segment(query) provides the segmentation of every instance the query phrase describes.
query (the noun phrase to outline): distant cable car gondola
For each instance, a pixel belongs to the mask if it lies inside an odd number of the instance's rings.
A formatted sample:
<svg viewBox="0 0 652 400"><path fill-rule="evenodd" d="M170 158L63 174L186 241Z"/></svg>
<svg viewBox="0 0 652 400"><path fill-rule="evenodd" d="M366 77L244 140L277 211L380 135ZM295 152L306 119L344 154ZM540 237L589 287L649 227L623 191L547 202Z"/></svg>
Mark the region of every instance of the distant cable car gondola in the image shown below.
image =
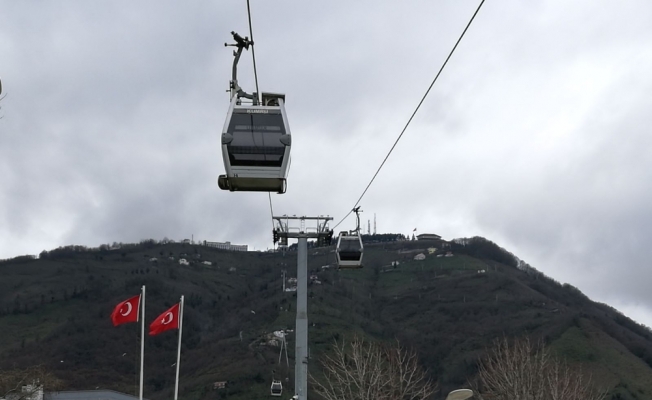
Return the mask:
<svg viewBox="0 0 652 400"><path fill-rule="evenodd" d="M272 380L272 383L270 388L270 392L271 396L278 397L282 396L282 384L280 380Z"/></svg>
<svg viewBox="0 0 652 400"><path fill-rule="evenodd" d="M255 191L284 193L286 189L286 180L290 164L291 135L285 111L285 94L263 93L259 102L258 93L248 94L239 87L237 81L237 64L243 49L247 49L252 42L232 31L238 50L234 53L233 74L231 85L231 102L222 133L221 140L222 152L226 175L219 175L218 184L221 189L233 191ZM249 99L251 103L243 104L243 99Z"/></svg>
<svg viewBox="0 0 652 400"><path fill-rule="evenodd" d="M339 268L343 269L346 268L362 268L363 246L360 236L356 233L350 234L346 232L340 232L338 239L336 254Z"/></svg>
<svg viewBox="0 0 652 400"><path fill-rule="evenodd" d="M355 230L350 232L340 232L337 243L336 250L337 261L339 269L346 269L363 268L362 261L364 249L360 233L359 218L360 206L352 210L356 213L357 225Z"/></svg>

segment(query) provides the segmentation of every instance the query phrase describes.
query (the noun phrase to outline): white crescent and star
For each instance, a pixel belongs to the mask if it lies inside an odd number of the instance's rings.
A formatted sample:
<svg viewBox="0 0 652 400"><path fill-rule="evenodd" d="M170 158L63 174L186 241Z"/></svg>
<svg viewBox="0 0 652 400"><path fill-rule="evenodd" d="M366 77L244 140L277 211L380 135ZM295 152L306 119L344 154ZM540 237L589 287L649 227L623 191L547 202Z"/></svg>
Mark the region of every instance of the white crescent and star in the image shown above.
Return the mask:
<svg viewBox="0 0 652 400"><path fill-rule="evenodd" d="M173 318L174 318L172 312L167 312L169 313L166 313L162 320L162 324L166 325L172 322Z"/></svg>
<svg viewBox="0 0 652 400"><path fill-rule="evenodd" d="M133 307L132 307L131 303L128 302L123 305L127 306L127 309L125 313L122 312L122 307L120 310L120 314L123 316L128 316L131 312Z"/></svg>

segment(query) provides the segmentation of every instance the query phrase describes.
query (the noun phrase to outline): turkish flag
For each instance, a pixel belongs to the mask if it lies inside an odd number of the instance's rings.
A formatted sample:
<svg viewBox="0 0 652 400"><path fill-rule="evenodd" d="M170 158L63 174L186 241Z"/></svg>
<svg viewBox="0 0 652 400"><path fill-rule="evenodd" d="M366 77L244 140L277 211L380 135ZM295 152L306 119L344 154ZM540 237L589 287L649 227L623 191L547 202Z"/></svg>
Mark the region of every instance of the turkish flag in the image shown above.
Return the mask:
<svg viewBox="0 0 652 400"><path fill-rule="evenodd" d="M126 323L134 322L138 322L140 301L140 295L138 295L133 297L118 304L114 309L111 315L111 319L115 327L116 326Z"/></svg>
<svg viewBox="0 0 652 400"><path fill-rule="evenodd" d="M156 335L165 331L172 329L179 329L179 316L180 304L178 303L157 317L150 325L149 331L149 335Z"/></svg>

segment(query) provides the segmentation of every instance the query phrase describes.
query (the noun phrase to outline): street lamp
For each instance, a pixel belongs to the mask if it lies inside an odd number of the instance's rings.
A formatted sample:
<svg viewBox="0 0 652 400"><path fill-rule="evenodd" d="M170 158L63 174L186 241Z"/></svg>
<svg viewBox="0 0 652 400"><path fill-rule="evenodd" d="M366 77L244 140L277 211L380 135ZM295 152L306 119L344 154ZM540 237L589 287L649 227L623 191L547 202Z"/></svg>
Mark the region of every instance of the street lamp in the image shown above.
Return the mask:
<svg viewBox="0 0 652 400"><path fill-rule="evenodd" d="M469 389L459 389L450 392L447 397L446 400L465 400L473 396L473 391Z"/></svg>

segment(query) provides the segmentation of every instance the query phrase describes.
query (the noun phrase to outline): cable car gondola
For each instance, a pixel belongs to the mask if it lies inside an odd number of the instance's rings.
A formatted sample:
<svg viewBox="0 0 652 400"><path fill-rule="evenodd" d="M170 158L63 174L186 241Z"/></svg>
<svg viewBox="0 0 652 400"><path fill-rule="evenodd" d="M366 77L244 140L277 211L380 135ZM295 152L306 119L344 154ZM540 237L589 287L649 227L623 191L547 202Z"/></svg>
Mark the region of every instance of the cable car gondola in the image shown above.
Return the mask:
<svg viewBox="0 0 652 400"><path fill-rule="evenodd" d="M248 94L239 87L237 81L237 64L242 50L252 44L247 38L243 38L232 31L238 50L234 53L233 76L231 83L231 102L222 132L221 141L223 159L226 175L219 175L218 182L220 189L234 191L275 192L282 193L286 192L286 180L290 164L291 136L284 105L285 94L262 93L260 101L257 93Z"/></svg>
<svg viewBox="0 0 652 400"><path fill-rule="evenodd" d="M272 380L272 383L270 388L270 392L271 396L278 397L282 396L282 384L280 380Z"/></svg>
<svg viewBox="0 0 652 400"><path fill-rule="evenodd" d="M338 266L341 269L345 269L362 268L363 246L361 238L359 234L354 232L355 233L350 234L346 232L340 232L338 239L336 251Z"/></svg>
<svg viewBox="0 0 652 400"><path fill-rule="evenodd" d="M360 207L357 207L352 210L356 213L357 225L355 230L350 232L340 232L337 243L336 250L337 261L339 269L348 269L363 268L362 261L364 249L360 233L359 218Z"/></svg>
<svg viewBox="0 0 652 400"><path fill-rule="evenodd" d="M284 193L286 189L286 179L290 163L291 138L284 107L284 95L275 95L263 94L263 100L269 105L242 105L237 97L233 97L223 130L221 142L226 175L221 175L218 181L220 189L234 191L260 191Z"/></svg>

